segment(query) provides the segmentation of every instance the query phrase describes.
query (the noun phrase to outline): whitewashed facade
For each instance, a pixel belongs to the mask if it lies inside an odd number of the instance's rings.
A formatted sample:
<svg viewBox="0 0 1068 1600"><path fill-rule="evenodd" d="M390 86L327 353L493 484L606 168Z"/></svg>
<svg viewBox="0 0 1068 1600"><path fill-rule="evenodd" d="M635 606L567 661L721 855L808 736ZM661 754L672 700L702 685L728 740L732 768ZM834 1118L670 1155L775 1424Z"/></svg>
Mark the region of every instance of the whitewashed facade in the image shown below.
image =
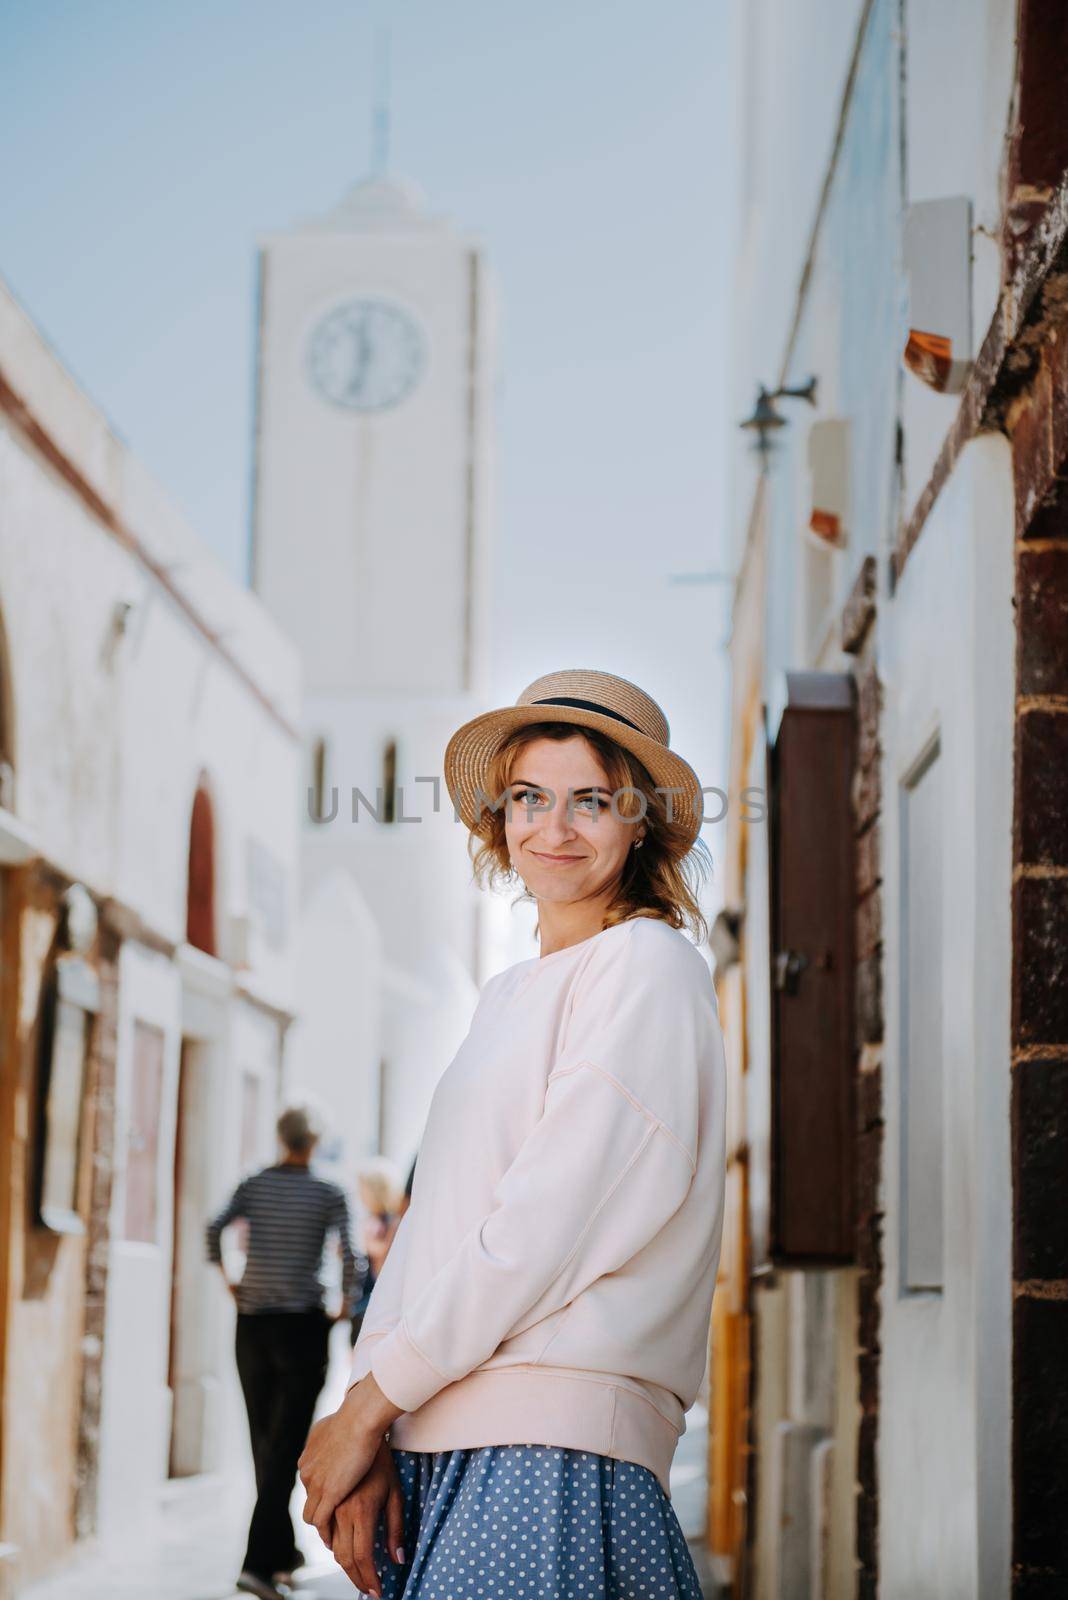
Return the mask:
<svg viewBox="0 0 1068 1600"><path fill-rule="evenodd" d="M766 711L786 670L852 674L858 686L860 738L877 751L865 781L881 794L858 825L857 980L879 985L858 1000L858 1116L858 1212L868 1232L853 1264L830 1270L777 1267L746 1276L754 1210L766 1202L772 990L766 839L736 824L728 853L728 900L745 912L740 962L720 974L734 1090L728 1295L746 1358L724 1338L716 1371L726 1433L747 1434L756 1467L720 1485L743 1512L712 1502L719 1549L754 1597L1005 1596L1010 1584L1011 1190L1009 1152L1013 682L1013 477L1009 441L991 432L968 441L926 512L921 535L898 568L902 539L960 408L960 394L934 393L901 362L910 324L903 238L908 207L919 201L965 198L972 230L961 264L974 356L999 306L1006 147L1013 99L1015 5L749 0L733 7L738 218L729 402L739 420L752 412L757 389L817 383L815 406L786 398L763 477L746 431L736 434L727 540L734 571L732 784L764 784ZM837 420L848 438L843 535L836 547L812 536L811 429ZM870 615L861 638L849 636L859 594Z"/></svg>
<svg viewBox="0 0 1068 1600"><path fill-rule="evenodd" d="M245 1423L232 1362L233 1305L204 1259L203 1224L245 1167L272 1157L286 1031L294 1009L298 849L299 683L296 655L259 603L227 577L70 377L13 296L0 288L0 611L3 627L4 787L0 826L3 998L0 1091L0 1369L4 1391L0 1477L0 1582L12 1591L63 1560L78 1535L130 1538L149 1526L170 1478L229 1472L246 1457ZM72 884L89 893L99 925L86 957L95 1006L81 1098L47 1105L73 1119L78 1134L70 1231L52 1232L35 1216L43 993L67 946L63 898Z"/></svg>

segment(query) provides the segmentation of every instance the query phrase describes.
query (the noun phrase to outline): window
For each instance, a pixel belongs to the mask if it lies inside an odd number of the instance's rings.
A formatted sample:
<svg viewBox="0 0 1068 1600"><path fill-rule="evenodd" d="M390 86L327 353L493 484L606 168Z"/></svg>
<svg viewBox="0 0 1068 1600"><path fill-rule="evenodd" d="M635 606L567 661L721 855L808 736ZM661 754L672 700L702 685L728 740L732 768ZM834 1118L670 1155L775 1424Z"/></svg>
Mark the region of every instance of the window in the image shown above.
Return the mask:
<svg viewBox="0 0 1068 1600"><path fill-rule="evenodd" d="M310 819L315 822L333 821L337 814L338 796L336 786L331 791L329 814L326 809L326 788L328 757L327 740L319 735L313 742L311 753L311 783L308 794L308 806Z"/></svg>
<svg viewBox="0 0 1068 1600"><path fill-rule="evenodd" d="M903 781L900 798L901 887L900 1012L901 1243L901 1284L906 1292L941 1289L943 1282L943 1164L942 937L942 846L940 746L936 737Z"/></svg>
<svg viewBox="0 0 1068 1600"><path fill-rule="evenodd" d="M395 804L396 790L397 746L396 740L391 738L387 742L383 750L382 777L383 798L382 803L382 821L390 825L396 821L396 808Z"/></svg>

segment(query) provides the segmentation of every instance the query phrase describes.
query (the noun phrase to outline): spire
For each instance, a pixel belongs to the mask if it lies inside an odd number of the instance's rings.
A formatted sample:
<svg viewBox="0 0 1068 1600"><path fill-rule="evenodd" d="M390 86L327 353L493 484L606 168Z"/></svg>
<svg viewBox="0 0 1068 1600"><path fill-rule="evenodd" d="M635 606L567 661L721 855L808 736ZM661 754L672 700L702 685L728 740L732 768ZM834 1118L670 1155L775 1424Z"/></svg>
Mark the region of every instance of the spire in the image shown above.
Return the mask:
<svg viewBox="0 0 1068 1600"><path fill-rule="evenodd" d="M371 143L371 178L381 180L389 171L391 126L391 52L392 46L391 21L388 12L389 0L379 0L379 12L374 29L374 80Z"/></svg>
<svg viewBox="0 0 1068 1600"><path fill-rule="evenodd" d="M391 169L392 95L391 67L392 51L392 0L372 0L371 12L373 29L370 163L368 175L352 185L339 204L321 216L308 218L297 224L300 231L400 231L440 229L448 223L428 211L426 196L417 185L394 174Z"/></svg>

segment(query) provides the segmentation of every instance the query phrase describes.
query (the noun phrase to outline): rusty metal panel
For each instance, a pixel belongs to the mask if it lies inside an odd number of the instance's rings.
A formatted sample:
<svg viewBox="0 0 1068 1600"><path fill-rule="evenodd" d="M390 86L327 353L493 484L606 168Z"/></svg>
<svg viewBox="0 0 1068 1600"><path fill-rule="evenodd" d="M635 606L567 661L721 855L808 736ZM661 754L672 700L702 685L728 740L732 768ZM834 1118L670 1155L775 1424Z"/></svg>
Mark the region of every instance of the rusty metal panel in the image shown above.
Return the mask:
<svg viewBox="0 0 1068 1600"><path fill-rule="evenodd" d="M855 854L851 792L856 746L855 699L851 674L790 673L779 721L768 748L771 1005L771 1075L770 1260L781 1265L845 1264L855 1259L855 1097L853 1003L855 976L854 910Z"/></svg>

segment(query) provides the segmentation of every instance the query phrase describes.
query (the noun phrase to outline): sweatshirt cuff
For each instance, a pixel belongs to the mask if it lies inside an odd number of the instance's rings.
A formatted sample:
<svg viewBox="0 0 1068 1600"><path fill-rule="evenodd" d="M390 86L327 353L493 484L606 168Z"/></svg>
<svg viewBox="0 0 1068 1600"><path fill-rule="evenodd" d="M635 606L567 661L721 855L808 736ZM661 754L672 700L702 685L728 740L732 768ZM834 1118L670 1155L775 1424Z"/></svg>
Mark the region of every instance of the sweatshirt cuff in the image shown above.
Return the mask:
<svg viewBox="0 0 1068 1600"><path fill-rule="evenodd" d="M375 1347L370 1356L370 1371L388 1400L405 1412L415 1411L452 1380L432 1366L414 1345L401 1321Z"/></svg>
<svg viewBox="0 0 1068 1600"><path fill-rule="evenodd" d="M350 1366L350 1371L346 1392L370 1372L371 1357L377 1343L391 1331L389 1326L360 1336L353 1351Z"/></svg>

